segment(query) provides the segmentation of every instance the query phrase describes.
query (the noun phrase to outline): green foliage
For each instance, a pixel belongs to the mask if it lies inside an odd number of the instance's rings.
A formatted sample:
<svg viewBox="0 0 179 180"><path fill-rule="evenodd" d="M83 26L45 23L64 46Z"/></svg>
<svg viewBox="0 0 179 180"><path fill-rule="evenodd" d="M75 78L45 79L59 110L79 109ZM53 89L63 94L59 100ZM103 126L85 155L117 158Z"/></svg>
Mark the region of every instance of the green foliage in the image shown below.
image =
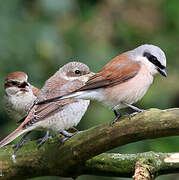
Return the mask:
<svg viewBox="0 0 179 180"><path fill-rule="evenodd" d="M28 1L18 0L7 0L1 2L0 11L0 96L2 97L4 93L3 88L4 79L7 74L14 71L25 71L29 76L29 81L40 89L43 85L44 81L66 63L73 60L85 62L90 67L92 71L97 72L106 63L112 58L124 51L131 49L143 43L152 43L160 46L166 52L168 67L168 79L159 76L143 99L138 104L138 106L148 108L155 107L164 109L171 107L177 107L179 104L179 96L178 71L179 63L178 59L179 45L178 46L179 38L179 0L144 1L140 0L129 1L115 0L106 0L102 1L98 0L89 1L77 0L67 0L63 1L55 0L32 0ZM120 147L115 151L129 153L140 152L152 150L165 152L178 151L176 144L178 137L134 143L124 147ZM112 112L102 106L98 103L92 103L87 113L79 125L80 129L85 129L97 124L112 120L113 116ZM5 113L1 104L0 115L0 138L5 136L17 126L14 121L9 119Z"/></svg>

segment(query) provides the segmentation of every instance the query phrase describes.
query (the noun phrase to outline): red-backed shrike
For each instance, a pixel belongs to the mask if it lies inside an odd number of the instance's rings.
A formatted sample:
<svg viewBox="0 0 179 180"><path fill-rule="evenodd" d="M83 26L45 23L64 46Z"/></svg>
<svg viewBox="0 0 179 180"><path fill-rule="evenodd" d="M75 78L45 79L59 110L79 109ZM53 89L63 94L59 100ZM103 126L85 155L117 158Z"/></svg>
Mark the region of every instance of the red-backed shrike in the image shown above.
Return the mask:
<svg viewBox="0 0 179 180"><path fill-rule="evenodd" d="M60 132L67 137L73 135L64 130L77 125L80 121L86 111L88 106L90 102L89 100L66 99L66 100L58 102L53 102L48 104L38 105L33 106L28 115L19 127L4 139L0 143L0 148L12 141L23 133L31 131L35 129L43 129L52 130L58 132ZM74 91L82 87L92 74L89 69L85 64L78 62L70 62L61 68L49 79L45 83L44 87L40 91L37 96L36 102L41 101L50 98L55 97L60 94L60 95L64 95ZM48 133L41 142L41 145L48 137Z"/></svg>
<svg viewBox="0 0 179 180"><path fill-rule="evenodd" d="M47 103L62 100L67 98L84 99L95 99L101 102L105 105L113 109L116 116L115 120L112 123L116 121L121 115L116 110L127 107L129 107L138 112L143 111L132 105L134 103L138 101L143 97L153 81L153 76L159 72L162 75L166 77L167 75L165 70L166 66L166 58L164 53L159 47L152 45L146 44L140 46L133 50L124 53L116 57L104 66L102 70L94 75L86 82L84 86L65 96L60 96L43 101L39 102L39 104Z"/></svg>
<svg viewBox="0 0 179 180"><path fill-rule="evenodd" d="M28 112L34 103L34 102L36 99L37 94L39 91L40 90L31 85L28 81L28 77L26 73L18 71L19 72L13 72L7 75L7 76L5 79L4 87L5 89L5 94L3 100L3 104L4 102L5 109L10 116L15 119L18 120L24 117Z"/></svg>

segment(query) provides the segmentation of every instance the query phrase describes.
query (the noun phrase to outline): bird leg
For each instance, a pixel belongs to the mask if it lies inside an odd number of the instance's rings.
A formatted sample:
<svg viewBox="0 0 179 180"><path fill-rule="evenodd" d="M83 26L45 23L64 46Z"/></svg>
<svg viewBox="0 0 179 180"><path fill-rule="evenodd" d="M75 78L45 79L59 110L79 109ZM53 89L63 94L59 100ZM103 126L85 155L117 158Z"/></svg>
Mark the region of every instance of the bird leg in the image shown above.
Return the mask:
<svg viewBox="0 0 179 180"><path fill-rule="evenodd" d="M61 143L63 143L70 138L76 134L80 133L80 131L77 131L73 133L70 133L65 130L61 130L59 133L63 135L64 136L65 136L61 141Z"/></svg>
<svg viewBox="0 0 179 180"><path fill-rule="evenodd" d="M136 112L133 113L129 115L131 116L129 117L132 117L141 112L144 112L146 110L142 109L141 109L133 105L129 104L125 102L122 103Z"/></svg>
<svg viewBox="0 0 179 180"><path fill-rule="evenodd" d="M116 124L116 122L120 117L128 115L130 115L126 112L120 113L115 110L113 110L113 111L115 115L115 117L110 123L111 127L115 122Z"/></svg>
<svg viewBox="0 0 179 180"><path fill-rule="evenodd" d="M14 152L15 154L18 150L18 149L22 147L25 142L30 141L30 139L26 137L32 132L30 131L28 132L22 137L18 143L13 146Z"/></svg>
<svg viewBox="0 0 179 180"><path fill-rule="evenodd" d="M44 137L40 139L40 144L39 142L38 148L40 148L46 141L49 137L49 131L46 131L46 133Z"/></svg>

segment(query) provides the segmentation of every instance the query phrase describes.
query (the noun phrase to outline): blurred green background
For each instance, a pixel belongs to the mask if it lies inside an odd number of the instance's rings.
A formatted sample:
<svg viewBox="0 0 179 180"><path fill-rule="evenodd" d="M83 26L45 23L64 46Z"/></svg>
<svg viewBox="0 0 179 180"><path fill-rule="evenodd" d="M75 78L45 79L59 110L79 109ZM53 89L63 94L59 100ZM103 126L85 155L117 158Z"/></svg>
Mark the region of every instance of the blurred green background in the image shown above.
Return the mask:
<svg viewBox="0 0 179 180"><path fill-rule="evenodd" d="M168 67L167 65L168 76L166 79L160 76L157 76L154 83L143 99L137 105L142 108L148 109L153 107L163 109L175 107L179 107L179 76L178 72L179 64L178 56L179 52L179 0L133 0L131 1L117 0L30 0L26 1L22 0L7 0L1 1L0 10L0 96L3 97L4 93L3 85L4 79L8 73L15 71L25 71L29 76L29 81L38 88L41 88L46 80L57 71L59 67L72 60L81 61L87 64L93 72L97 72L112 58L127 50L132 49L144 43L151 43L159 46L166 52ZM179 137L164 138L139 142L117 148L112 152L129 153L133 153L149 151L166 152L172 152L179 151ZM113 112L102 106L96 102L92 102L85 116L79 125L78 129L83 130L102 123L111 121L113 118ZM0 137L1 139L7 135L17 127L15 121L9 118L4 111L2 104L0 110ZM87 180L92 179L96 180L119 179L123 178L117 178L89 176L79 176L77 180ZM160 176L157 180L174 180L179 179L177 175ZM36 180L45 179L64 179L56 177L43 177Z"/></svg>

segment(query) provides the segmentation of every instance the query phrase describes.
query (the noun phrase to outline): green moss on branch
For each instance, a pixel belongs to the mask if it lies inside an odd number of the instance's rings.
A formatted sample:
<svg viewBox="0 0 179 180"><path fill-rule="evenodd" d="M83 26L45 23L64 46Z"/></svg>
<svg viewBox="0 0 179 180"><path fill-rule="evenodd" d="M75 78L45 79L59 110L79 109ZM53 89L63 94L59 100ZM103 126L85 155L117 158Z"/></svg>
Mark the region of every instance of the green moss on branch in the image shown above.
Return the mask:
<svg viewBox="0 0 179 180"><path fill-rule="evenodd" d="M53 138L48 141L41 149L37 149L37 144L34 142L26 143L23 148L18 151L16 155L16 163L13 162L11 156L13 152L11 146L7 146L0 149L0 175L2 171L2 179L12 179L15 177L19 179L24 179L32 177L48 175L49 176L55 175L58 176L77 176L86 173L87 171L84 167L86 161L100 154L119 146L130 143L142 140L147 139L170 136L174 136L179 135L179 109L175 108L175 109L162 110L156 109L151 109L143 113L137 115L130 119L127 117L121 118L120 121L111 126L108 123L91 128L81 133L76 135L62 145L59 144L58 137ZM123 169L123 177L127 176L132 175L131 170L130 172ZM156 171L159 174L170 172L169 170L160 169ZM117 175L110 172L109 173L112 177ZM101 174L97 171L94 171L93 174Z"/></svg>

